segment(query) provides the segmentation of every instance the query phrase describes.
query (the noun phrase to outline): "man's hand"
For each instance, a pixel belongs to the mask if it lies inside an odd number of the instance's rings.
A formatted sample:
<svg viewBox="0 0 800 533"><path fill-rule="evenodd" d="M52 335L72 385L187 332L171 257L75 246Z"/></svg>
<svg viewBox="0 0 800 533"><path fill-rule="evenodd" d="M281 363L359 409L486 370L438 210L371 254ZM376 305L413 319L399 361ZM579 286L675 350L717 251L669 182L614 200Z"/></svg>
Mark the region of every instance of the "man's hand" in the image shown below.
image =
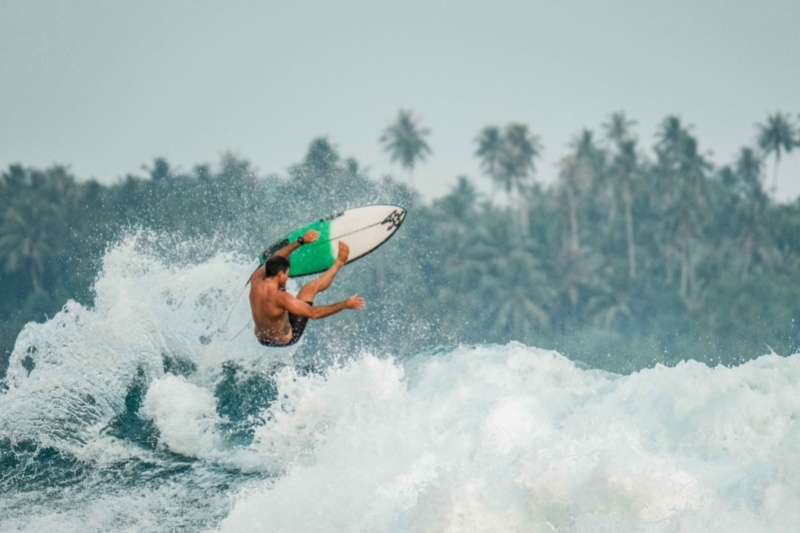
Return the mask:
<svg viewBox="0 0 800 533"><path fill-rule="evenodd" d="M365 302L364 298L360 297L356 294L345 300L345 307L348 309L361 309L365 306Z"/></svg>
<svg viewBox="0 0 800 533"><path fill-rule="evenodd" d="M304 235L302 237L304 245L305 244L311 243L317 241L319 237L319 232L315 230L307 230Z"/></svg>
<svg viewBox="0 0 800 533"><path fill-rule="evenodd" d="M315 230L307 230L301 238L297 240L289 243L274 254L276 256L280 256L288 258L291 254L301 246L300 239L301 239L303 244L311 243L317 241L319 237L319 232Z"/></svg>

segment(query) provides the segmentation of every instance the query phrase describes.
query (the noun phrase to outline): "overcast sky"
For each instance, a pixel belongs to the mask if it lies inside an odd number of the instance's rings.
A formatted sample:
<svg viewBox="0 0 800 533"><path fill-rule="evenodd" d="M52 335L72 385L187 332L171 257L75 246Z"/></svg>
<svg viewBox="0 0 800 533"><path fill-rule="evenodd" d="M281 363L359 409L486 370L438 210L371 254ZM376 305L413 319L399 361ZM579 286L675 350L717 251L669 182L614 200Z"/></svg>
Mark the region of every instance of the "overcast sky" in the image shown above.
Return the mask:
<svg viewBox="0 0 800 533"><path fill-rule="evenodd" d="M345 157L354 157L376 177L394 170L377 140L400 109L410 109L431 132L428 140L434 154L416 171L416 185L429 198L446 193L461 173L480 179L473 140L484 126L523 122L540 136L546 150L537 175L545 182L554 178L556 161L566 153L568 141L586 127L597 131L612 111L623 110L638 123L636 130L643 145L651 148L658 122L675 113L689 124L717 166L731 162L741 147L755 142L756 125L778 110L798 119L800 105L800 0L542 1L538 0L446 1L292 0L268 1L0 1L0 167L17 162L30 166L68 164L78 176L111 183L162 156L184 171L204 162L216 163L227 150L251 160L261 173L285 173L288 166L301 160L313 138L326 135ZM800 193L800 152L786 156L780 168L779 198L796 198Z"/></svg>

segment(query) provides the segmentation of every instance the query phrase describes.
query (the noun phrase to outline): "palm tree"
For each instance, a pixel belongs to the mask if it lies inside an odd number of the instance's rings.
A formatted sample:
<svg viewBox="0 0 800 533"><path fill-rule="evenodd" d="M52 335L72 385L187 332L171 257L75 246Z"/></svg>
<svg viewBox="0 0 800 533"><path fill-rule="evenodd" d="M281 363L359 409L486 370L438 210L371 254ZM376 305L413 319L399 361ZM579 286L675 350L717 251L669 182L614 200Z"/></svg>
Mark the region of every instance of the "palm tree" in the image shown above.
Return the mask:
<svg viewBox="0 0 800 533"><path fill-rule="evenodd" d="M598 173L601 169L604 162L604 153L595 145L593 132L585 128L580 134L573 139L569 146L574 149L576 159L584 162L591 167L593 172Z"/></svg>
<svg viewBox="0 0 800 533"><path fill-rule="evenodd" d="M459 176L456 185L449 194L438 201L437 204L449 218L458 221L464 220L472 215L479 197L479 193L467 176Z"/></svg>
<svg viewBox="0 0 800 533"><path fill-rule="evenodd" d="M693 297L696 286L695 272L694 243L702 228L706 196L706 173L711 167L710 163L699 153L697 140L689 132L690 127L684 127L679 117L669 116L662 122L657 141L658 171L660 175L665 232L669 235L670 243L667 251L667 262L676 251L680 261L681 273L679 295L687 301Z"/></svg>
<svg viewBox="0 0 800 533"><path fill-rule="evenodd" d="M564 249L558 253L554 254L554 266L556 270L548 281L558 293L558 311L553 315L560 316L561 327L566 330L581 326L589 315L595 315L612 306L615 300L615 296L607 280L608 276L602 271L605 262L600 254L589 247L585 247L575 252L569 249Z"/></svg>
<svg viewBox="0 0 800 533"><path fill-rule="evenodd" d="M621 197L625 216L626 235L628 254L628 271L630 279L634 279L636 275L636 258L634 236L634 223L632 213L632 177L637 165L635 148L636 138L631 130L638 122L628 119L623 110L611 114L608 121L602 125L605 130L607 139L612 143L614 156L609 174L610 179L611 197L615 199L611 206L616 211L616 198ZM614 219L614 213L609 218Z"/></svg>
<svg viewBox="0 0 800 533"><path fill-rule="evenodd" d="M326 137L318 137L311 142L303 161L290 167L289 174L293 178L290 186L297 190L293 194L301 201L293 205L292 209L299 208L303 203L312 202L319 210L341 209L341 197L348 193L347 189L341 186L347 173L337 149Z"/></svg>
<svg viewBox="0 0 800 533"><path fill-rule="evenodd" d="M624 211L628 260L628 274L630 279L635 279L637 274L636 253L636 246L634 236L633 201L633 180L636 173L638 164L637 159L635 141L622 136L618 145L617 152L612 162L610 174L613 180L614 195L621 198Z"/></svg>
<svg viewBox="0 0 800 533"><path fill-rule="evenodd" d="M340 161L340 157L335 147L324 136L313 140L303 163L304 170L311 175L312 181L321 179L329 181L334 178L334 174Z"/></svg>
<svg viewBox="0 0 800 533"><path fill-rule="evenodd" d="M152 168L142 164L142 169L147 171L150 175L151 179L156 183L162 183L174 176L174 174L168 161L162 157L155 157Z"/></svg>
<svg viewBox="0 0 800 533"><path fill-rule="evenodd" d="M392 162L399 161L402 167L409 172L410 181L413 187L413 171L418 161L424 161L427 154L431 154L431 150L424 138L430 133L426 128L419 128L417 123L410 111L400 110L396 122L388 126L380 138L385 150L390 153Z"/></svg>
<svg viewBox="0 0 800 533"><path fill-rule="evenodd" d="M656 152L659 157L661 162L672 163L679 159L681 148L687 138L692 127L691 125L684 127L679 116L672 115L665 118L662 122L657 133Z"/></svg>
<svg viewBox="0 0 800 533"><path fill-rule="evenodd" d="M741 222L739 239L740 255L742 262L741 278L746 279L755 254L763 260L768 260L772 254L767 245L768 239L768 231L765 225L765 213L768 203L768 197L764 192L762 184L763 172L763 163L753 148L743 148L736 162L733 174L737 188L743 197L739 208L739 218Z"/></svg>
<svg viewBox="0 0 800 533"><path fill-rule="evenodd" d="M626 141L621 145L617 168L620 181L621 196L623 201L625 212L627 246L629 263L629 275L631 279L635 279L637 274L636 251L636 246L634 236L633 201L633 193L632 188L634 175L637 170L637 160L635 146L635 141Z"/></svg>
<svg viewBox="0 0 800 533"><path fill-rule="evenodd" d="M544 273L533 255L522 248L516 247L495 257L491 264L491 268L495 273L502 272L502 277L492 279L491 286L484 288L494 296L486 299L487 332L498 340L516 339L529 342L534 340L537 333L548 329L552 321L545 306L553 297L553 292ZM498 298L498 290L503 296Z"/></svg>
<svg viewBox="0 0 800 533"><path fill-rule="evenodd" d="M527 125L517 123L513 123L506 126L502 133L497 127L491 126L485 127L476 139L478 146L475 155L481 159L481 166L492 180L495 190L501 187L512 201L514 192L518 193L518 199L523 193L526 187L525 180L536 171L535 161L541 156L542 147L538 136L530 132Z"/></svg>
<svg viewBox="0 0 800 533"><path fill-rule="evenodd" d="M0 254L5 272L11 273L27 269L33 291L40 294L44 291L43 276L46 261L55 247L51 238L52 230L56 227L51 207L39 197L27 194L25 198L19 197L17 203L6 210L0 224Z"/></svg>
<svg viewBox="0 0 800 533"><path fill-rule="evenodd" d="M561 160L560 182L558 189L562 205L566 209L569 231L568 248L572 256L577 255L580 245L579 219L582 212L583 199L596 184L602 173L602 168L604 164L604 155L594 144L593 133L586 129L573 139L569 146L575 151Z"/></svg>
<svg viewBox="0 0 800 533"><path fill-rule="evenodd" d="M520 228L523 232L527 232L527 217L526 198L527 180L536 170L535 161L541 156L542 146L538 136L531 133L526 124L513 123L506 126L503 134L498 171L498 180L511 201L515 195Z"/></svg>
<svg viewBox="0 0 800 533"><path fill-rule="evenodd" d="M516 123L507 125L503 134L498 171L501 178L501 182L509 196L515 189L519 194L525 189L525 180L536 171L535 161L540 157L542 148L539 137L530 132L527 125Z"/></svg>
<svg viewBox="0 0 800 533"><path fill-rule="evenodd" d="M582 180L580 176L583 168L574 156L570 155L561 160L561 169L559 174L560 184L559 189L560 203L566 210L569 233L567 248L570 252L570 256L577 256L580 248L579 227L579 204L580 188L578 184Z"/></svg>
<svg viewBox="0 0 800 533"><path fill-rule="evenodd" d="M763 162L754 149L747 147L741 149L739 157L736 162L735 169L735 175L740 190L745 197L753 200L761 204L766 204L768 200L764 193L763 184Z"/></svg>
<svg viewBox="0 0 800 533"><path fill-rule="evenodd" d="M783 152L789 153L798 141L795 137L795 133L791 124L791 120L787 115L780 113L776 113L767 118L767 123L758 125L759 132L758 143L765 155L774 154L775 158L774 176L772 190L774 195L777 185L777 172L781 157Z"/></svg>
<svg viewBox="0 0 800 533"><path fill-rule="evenodd" d="M500 179L498 173L499 163L501 156L503 140L499 128L492 126L488 126L484 128L476 139L478 146L475 155L481 160L480 164L484 171L491 179L493 186L493 191L489 203L493 203L495 194L500 184Z"/></svg>
<svg viewBox="0 0 800 533"><path fill-rule="evenodd" d="M618 146L627 141L634 140L630 132L631 128L637 124L637 122L633 120L628 120L625 115L624 111L614 112L609 118L609 121L602 125L606 132L606 137Z"/></svg>

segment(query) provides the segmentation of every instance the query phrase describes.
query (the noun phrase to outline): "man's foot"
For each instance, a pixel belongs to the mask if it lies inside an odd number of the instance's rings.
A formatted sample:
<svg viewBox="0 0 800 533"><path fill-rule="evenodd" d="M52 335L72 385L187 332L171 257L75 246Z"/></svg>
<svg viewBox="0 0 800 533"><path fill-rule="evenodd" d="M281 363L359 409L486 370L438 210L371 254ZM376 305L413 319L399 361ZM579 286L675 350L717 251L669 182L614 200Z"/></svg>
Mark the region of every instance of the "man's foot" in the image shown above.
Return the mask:
<svg viewBox="0 0 800 533"><path fill-rule="evenodd" d="M338 256L336 260L338 262L342 265L346 264L349 256L350 249L348 245L343 241L339 241L339 245Z"/></svg>

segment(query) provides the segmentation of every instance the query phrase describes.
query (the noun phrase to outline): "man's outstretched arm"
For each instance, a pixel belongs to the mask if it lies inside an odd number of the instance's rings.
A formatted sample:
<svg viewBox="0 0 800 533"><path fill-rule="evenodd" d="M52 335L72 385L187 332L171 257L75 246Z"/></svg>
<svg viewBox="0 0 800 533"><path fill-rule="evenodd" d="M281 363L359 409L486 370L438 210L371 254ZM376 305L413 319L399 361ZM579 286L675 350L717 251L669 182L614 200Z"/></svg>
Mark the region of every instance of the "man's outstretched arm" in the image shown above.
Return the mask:
<svg viewBox="0 0 800 533"><path fill-rule="evenodd" d="M292 252L299 248L301 245L301 242L295 241L285 246L276 252L273 256L280 256L284 257L289 258ZM319 232L315 230L309 230L301 237L302 241L302 244L305 244L313 242L317 240L319 236Z"/></svg>
<svg viewBox="0 0 800 533"><path fill-rule="evenodd" d="M346 309L362 309L365 304L365 300L356 294L343 301L334 304L322 306L313 306L287 293L280 293L277 297L279 303L292 314L307 317L314 320L327 317Z"/></svg>

